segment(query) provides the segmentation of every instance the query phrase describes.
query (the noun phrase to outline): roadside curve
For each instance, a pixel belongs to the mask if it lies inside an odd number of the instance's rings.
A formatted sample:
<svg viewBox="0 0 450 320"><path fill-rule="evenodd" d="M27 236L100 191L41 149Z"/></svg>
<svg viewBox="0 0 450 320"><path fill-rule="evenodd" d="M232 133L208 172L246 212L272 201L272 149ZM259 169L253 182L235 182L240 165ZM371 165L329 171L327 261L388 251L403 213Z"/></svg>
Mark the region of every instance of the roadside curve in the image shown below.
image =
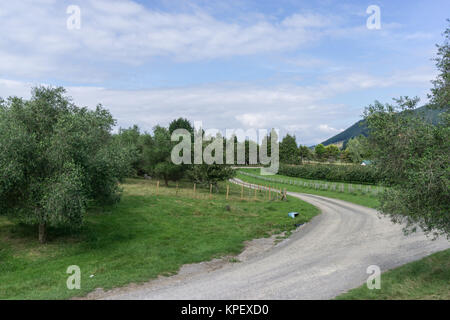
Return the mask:
<svg viewBox="0 0 450 320"><path fill-rule="evenodd" d="M402 232L402 226L391 223L389 219L379 216L375 210L340 200L314 195L287 192L288 196L299 198L318 207L322 213L294 232L290 238L259 256L254 257L245 262L229 264L217 270L198 274L175 281L169 279L154 281L133 290L118 294L105 296L106 299L330 299L365 282L369 275L365 272L370 265L377 265L384 271L421 258L434 252L450 248L450 242L443 238L433 241L420 232L406 237ZM254 187L235 178L233 183L244 184L248 187Z"/></svg>

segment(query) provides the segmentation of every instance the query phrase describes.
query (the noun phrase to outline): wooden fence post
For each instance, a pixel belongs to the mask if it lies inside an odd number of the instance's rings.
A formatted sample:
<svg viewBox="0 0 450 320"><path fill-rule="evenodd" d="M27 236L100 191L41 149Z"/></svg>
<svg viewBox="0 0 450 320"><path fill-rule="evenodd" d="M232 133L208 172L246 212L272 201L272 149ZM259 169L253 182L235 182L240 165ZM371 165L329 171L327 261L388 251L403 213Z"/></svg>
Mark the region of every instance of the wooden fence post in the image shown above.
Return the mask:
<svg viewBox="0 0 450 320"><path fill-rule="evenodd" d="M241 186L241 200L243 200L243 188L244 188L242 184Z"/></svg>
<svg viewBox="0 0 450 320"><path fill-rule="evenodd" d="M210 193L209 198L212 199L212 184L210 184Z"/></svg>
<svg viewBox="0 0 450 320"><path fill-rule="evenodd" d="M196 195L196 183L194 183L193 191L194 197L195 199Z"/></svg>
<svg viewBox="0 0 450 320"><path fill-rule="evenodd" d="M227 200L229 199L229 184L227 184L226 201Z"/></svg>
<svg viewBox="0 0 450 320"><path fill-rule="evenodd" d="M157 183L157 187L156 194L158 197L159 193L159 186L160 182L158 179Z"/></svg>

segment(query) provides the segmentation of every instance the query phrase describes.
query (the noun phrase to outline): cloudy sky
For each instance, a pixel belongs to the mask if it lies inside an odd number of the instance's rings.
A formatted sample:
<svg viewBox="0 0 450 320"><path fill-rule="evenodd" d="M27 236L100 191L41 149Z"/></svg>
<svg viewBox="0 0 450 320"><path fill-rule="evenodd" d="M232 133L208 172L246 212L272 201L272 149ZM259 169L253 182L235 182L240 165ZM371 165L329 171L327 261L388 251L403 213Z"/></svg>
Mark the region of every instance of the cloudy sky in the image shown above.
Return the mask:
<svg viewBox="0 0 450 320"><path fill-rule="evenodd" d="M0 98L13 95L29 97L30 87L40 84L65 87L77 105L93 107L100 102L112 112L120 128L137 124L144 130L150 131L155 124L167 125L172 119L182 116L194 121L202 121L205 128L266 128L278 128L281 132L295 134L299 143L309 145L316 144L346 128L361 118L363 108L377 99L385 103L400 95L419 96L424 103L436 71L432 59L436 52L435 44L441 42L450 9L449 0L403 1L398 0L378 1L288 0L269 1L255 0L200 0L196 1L166 0L144 1L118 0L30 0L12 1L0 0ZM366 22L370 15L365 12L370 4L379 6L381 14L381 29L367 29ZM73 11L67 9L72 4L80 9L80 28L74 28Z"/></svg>

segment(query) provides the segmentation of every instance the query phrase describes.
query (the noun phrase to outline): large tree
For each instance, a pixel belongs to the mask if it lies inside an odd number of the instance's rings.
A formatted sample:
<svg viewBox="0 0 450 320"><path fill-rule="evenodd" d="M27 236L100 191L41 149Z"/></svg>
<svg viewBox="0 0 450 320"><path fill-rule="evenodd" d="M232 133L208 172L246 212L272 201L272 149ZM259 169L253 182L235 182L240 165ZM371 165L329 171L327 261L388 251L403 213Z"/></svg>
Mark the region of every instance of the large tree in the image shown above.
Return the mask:
<svg viewBox="0 0 450 320"><path fill-rule="evenodd" d="M177 129L186 129L189 133L193 134L194 133L194 129L191 122L188 119L179 117L181 118L175 119L169 124L169 133L171 134Z"/></svg>
<svg viewBox="0 0 450 320"><path fill-rule="evenodd" d="M230 165L222 164L207 164L193 164L187 173L187 175L191 181L203 185L207 185L212 184L217 191L219 189L218 182L225 181L234 177L235 175L235 170L232 169Z"/></svg>
<svg viewBox="0 0 450 320"><path fill-rule="evenodd" d="M77 227L81 225L88 201L113 202L119 199L119 183L130 171L130 166L127 149L116 143L111 134L111 130L115 122L110 113L99 105L94 111L76 107L66 95L64 88L38 87L33 89L30 101L14 97L0 101L0 213L9 215L26 223L38 225L40 242L46 242L47 226L62 226Z"/></svg>
<svg viewBox="0 0 450 320"><path fill-rule="evenodd" d="M321 161L325 158L326 154L326 149L324 145L323 144L320 144L316 145L314 150L315 152L315 156L317 160Z"/></svg>
<svg viewBox="0 0 450 320"><path fill-rule="evenodd" d="M178 181L183 177L184 171L184 166L174 164L171 159L171 154L174 144L171 140L170 132L166 127L156 126L153 131L153 135L144 149L143 156L145 160L144 170L156 177L163 179L167 187L170 181Z"/></svg>
<svg viewBox="0 0 450 320"><path fill-rule="evenodd" d="M339 156L340 152L339 148L335 145L332 144L325 147L326 153L326 158L331 161L336 161Z"/></svg>
<svg viewBox="0 0 450 320"><path fill-rule="evenodd" d="M215 137L210 137L202 142L202 152L203 164L192 164L187 171L187 177L192 181L198 184L205 185L213 185L217 191L219 188L218 182L227 180L235 176L235 170L232 169L231 165L224 164L224 157L219 156L221 148L226 148L226 141L219 132ZM237 141L236 136L231 137L232 141ZM206 133L202 132L203 136ZM246 146L243 141L243 146ZM200 134L198 131L197 134Z"/></svg>
<svg viewBox="0 0 450 320"><path fill-rule="evenodd" d="M135 125L126 129L120 128L118 134L114 135L114 139L121 145L129 150L128 156L132 165L133 170L133 174L143 175L145 173L143 167L144 167L143 150L148 137L148 133L141 133L139 127Z"/></svg>
<svg viewBox="0 0 450 320"><path fill-rule="evenodd" d="M302 163L305 160L309 160L312 156L312 152L309 147L302 145L300 145L298 149L299 151L300 162Z"/></svg>
<svg viewBox="0 0 450 320"><path fill-rule="evenodd" d="M396 105L375 103L366 109L365 116L370 130L369 141L373 153L376 166L388 177L391 185L381 197L380 211L389 216L395 222L406 222L405 232L413 232L419 227L427 233L437 235L444 234L450 237L450 169L450 149L449 78L449 61L450 53L449 44L450 28L445 31L445 41L438 51L437 66L440 73L433 83L434 87L431 92L431 106L442 110L441 120L436 126L412 111L417 106L418 98L410 99L406 97L395 99Z"/></svg>
<svg viewBox="0 0 450 320"><path fill-rule="evenodd" d="M289 134L287 134L282 140L279 145L280 161L280 162L288 164L298 164L300 161L300 156L298 146L296 141L296 137Z"/></svg>
<svg viewBox="0 0 450 320"><path fill-rule="evenodd" d="M370 147L369 147L367 138L362 135L360 135L360 136L352 138L348 141L346 149L348 157L350 158L352 162L357 163L361 163L362 160L366 159L371 156L370 153Z"/></svg>

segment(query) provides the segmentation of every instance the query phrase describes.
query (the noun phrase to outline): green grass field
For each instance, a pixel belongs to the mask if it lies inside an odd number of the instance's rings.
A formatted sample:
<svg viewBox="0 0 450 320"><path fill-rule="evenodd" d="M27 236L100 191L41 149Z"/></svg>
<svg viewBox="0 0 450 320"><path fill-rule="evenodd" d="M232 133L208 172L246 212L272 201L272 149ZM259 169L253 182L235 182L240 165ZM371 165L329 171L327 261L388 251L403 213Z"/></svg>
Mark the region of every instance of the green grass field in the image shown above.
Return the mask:
<svg viewBox="0 0 450 320"><path fill-rule="evenodd" d="M259 169L239 169L236 177L244 181L251 183L265 185L269 185L278 189L282 189L286 188L288 191L305 193L321 195L327 197L339 199L372 208L376 208L379 204L379 201L376 195L364 192L364 189L360 190L356 189L352 192L348 192L349 183L337 183L315 180L313 181L299 178L295 178L277 174L272 176L265 176L271 179L280 179L284 181L312 182L328 183L329 185L334 184L337 186L336 191L330 190L321 190L294 184L274 182L268 182L260 178L243 174L242 172L254 175L259 175ZM340 185L343 185L345 192L338 191Z"/></svg>
<svg viewBox="0 0 450 320"><path fill-rule="evenodd" d="M242 251L246 240L268 236L287 231L287 235L295 228L294 223L306 222L319 212L316 208L295 198L289 197L287 201L265 200L266 193L252 190L229 184L229 200L226 200L226 184L221 184L219 192L197 186L195 192L192 183L182 182L178 188L172 183L169 188L157 187L155 182L139 179L130 179L123 185L124 191L122 200L118 205L101 208L91 208L85 218L85 224L79 233L58 229L50 229L48 244L42 245L38 244L36 228L14 223L0 216L0 299L63 299L87 294L97 288L110 289L132 283L144 282L155 278L159 275L171 275L176 273L183 264L194 263L230 255L235 255ZM336 299L450 299L449 281L450 277L450 250L446 250L382 274L382 290L368 290L365 284L342 295ZM352 194L305 188L296 185L282 184L271 184L279 188L322 195L374 207L378 204L373 196ZM66 270L69 265L78 265L82 270L81 290L68 290L66 286L67 277ZM260 184L259 179L237 174L239 179ZM286 215L291 211L298 211L302 214L294 221Z"/></svg>
<svg viewBox="0 0 450 320"><path fill-rule="evenodd" d="M42 245L38 244L36 228L13 223L0 216L0 299L60 299L84 295L96 288L108 289L125 285L132 282L139 283L155 278L159 275L170 275L176 273L183 264L205 261L218 257L237 254L243 250L245 240L264 237L295 229L294 223L306 222L319 212L315 207L292 197L285 201L264 201L263 193L257 193L254 201L254 190L245 190L244 195L240 186L230 185L229 201L225 199L226 186L222 184L219 193L213 193L210 200L209 188L197 188L194 196L192 184L183 183L178 189L173 185L169 188L161 187L157 190L154 182L133 179L124 184L123 200L117 205L103 208L91 208L85 218L85 224L79 233L68 234L63 230L50 229L48 244ZM67 276L66 271L69 265L78 265L81 269L81 290L68 290L66 286ZM291 211L299 211L302 215L294 220L286 215ZM230 205L230 212L225 208Z"/></svg>
<svg viewBox="0 0 450 320"><path fill-rule="evenodd" d="M365 284L358 288L352 290L337 297L337 299L344 299L351 300L355 299L374 300L393 300L406 299L411 300L415 299L426 300L432 299L433 300L450 300L450 249L430 255L420 260L415 261L384 273L381 276L381 289L377 289L369 290Z"/></svg>

